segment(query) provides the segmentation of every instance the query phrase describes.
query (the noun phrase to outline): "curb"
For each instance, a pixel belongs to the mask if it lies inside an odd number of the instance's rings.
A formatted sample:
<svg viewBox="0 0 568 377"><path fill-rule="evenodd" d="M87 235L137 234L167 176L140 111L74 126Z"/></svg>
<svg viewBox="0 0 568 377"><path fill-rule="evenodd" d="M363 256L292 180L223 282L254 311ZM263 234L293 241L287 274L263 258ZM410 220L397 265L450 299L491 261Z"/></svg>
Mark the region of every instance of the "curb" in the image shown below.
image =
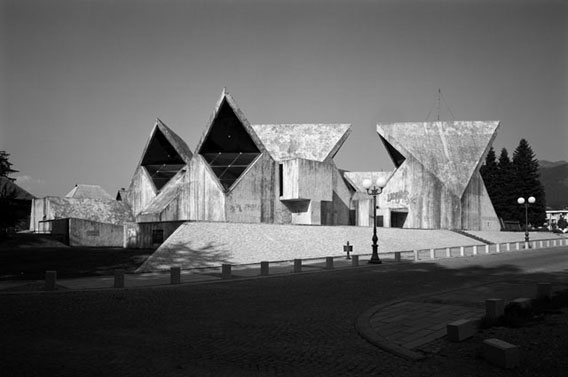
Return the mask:
<svg viewBox="0 0 568 377"><path fill-rule="evenodd" d="M469 284L459 288L450 289L418 295L409 296L403 299L397 299L373 306L360 314L355 321L355 327L360 336L372 344L382 349L395 355L411 361L421 361L427 357L422 353L408 349L390 341L372 328L370 324L371 317L376 313L385 308L404 301L414 301L425 298L442 294L479 287L500 282L507 282L510 280L504 279L499 279L490 282Z"/></svg>

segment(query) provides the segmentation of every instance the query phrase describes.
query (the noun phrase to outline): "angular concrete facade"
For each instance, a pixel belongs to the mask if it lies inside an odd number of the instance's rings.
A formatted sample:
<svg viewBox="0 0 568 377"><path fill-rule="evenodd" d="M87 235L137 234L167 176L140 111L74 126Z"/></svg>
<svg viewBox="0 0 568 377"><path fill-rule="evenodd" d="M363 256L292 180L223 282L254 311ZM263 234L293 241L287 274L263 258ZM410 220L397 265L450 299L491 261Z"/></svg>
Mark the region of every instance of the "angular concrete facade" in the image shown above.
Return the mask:
<svg viewBox="0 0 568 377"><path fill-rule="evenodd" d="M335 165L333 158L350 133L350 124L297 124L251 125L230 94L224 89L193 155L182 140L163 123L158 121L153 129L130 184L126 197L135 214L137 223L184 220L256 223L350 225L350 203L352 192ZM156 176L160 179L156 185Z"/></svg>
<svg viewBox="0 0 568 377"><path fill-rule="evenodd" d="M408 211L403 228L444 229L499 230L500 225L479 172L479 168L495 137L499 126L498 121L479 122L455 121L450 122L398 123L377 125L377 131L396 167L383 192L379 197L379 207L382 212Z"/></svg>

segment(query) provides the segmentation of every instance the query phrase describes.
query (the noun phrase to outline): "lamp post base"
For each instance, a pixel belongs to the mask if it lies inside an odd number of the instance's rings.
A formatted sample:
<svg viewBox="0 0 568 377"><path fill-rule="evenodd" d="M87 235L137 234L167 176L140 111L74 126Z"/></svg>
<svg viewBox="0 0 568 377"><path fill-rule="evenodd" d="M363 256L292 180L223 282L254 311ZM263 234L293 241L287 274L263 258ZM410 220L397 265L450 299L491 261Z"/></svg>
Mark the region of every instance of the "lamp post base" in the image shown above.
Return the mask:
<svg viewBox="0 0 568 377"><path fill-rule="evenodd" d="M379 257L378 254L378 246L376 243L376 235L374 235L372 249L373 249L371 259L367 262L370 264L381 264L382 262Z"/></svg>

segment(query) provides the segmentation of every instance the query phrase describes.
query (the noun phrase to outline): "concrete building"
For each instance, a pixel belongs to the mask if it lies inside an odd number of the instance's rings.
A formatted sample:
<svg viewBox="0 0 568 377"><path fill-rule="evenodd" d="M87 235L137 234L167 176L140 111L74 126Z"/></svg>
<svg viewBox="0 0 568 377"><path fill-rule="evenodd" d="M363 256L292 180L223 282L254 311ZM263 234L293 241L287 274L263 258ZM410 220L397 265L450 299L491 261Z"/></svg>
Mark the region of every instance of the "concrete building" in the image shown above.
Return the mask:
<svg viewBox="0 0 568 377"><path fill-rule="evenodd" d="M500 230L500 224L481 177L479 170L500 126L498 121L481 122L477 121L455 121L447 122L377 124L377 131L396 168L390 177L385 188L378 201L379 215L383 216L385 224L407 228L440 229Z"/></svg>
<svg viewBox="0 0 568 377"><path fill-rule="evenodd" d="M205 221L320 225L353 225L350 203L353 192L334 163L333 158L350 133L350 124L289 124L251 125L228 91L224 90L193 154L183 140L159 119L154 126L126 194L126 199L133 211L137 224L127 224L125 245L138 247L154 245L167 237L184 221Z"/></svg>
<svg viewBox="0 0 568 377"><path fill-rule="evenodd" d="M387 185L378 199L377 226L431 229L500 230L499 222L478 170L495 137L500 122L444 122L377 124L377 131L395 166L392 172L343 172L335 165L334 157L350 134L350 124L251 124L228 91L224 89L194 151L171 129L158 119L152 128L128 187L119 191L115 200L95 186L78 185L64 198L46 198L34 201L32 208L32 230L37 229L40 221L61 218L74 218L124 227L124 247L155 247L163 243L185 222L261 223L270 224L371 226L373 222L372 197L367 194L362 184L364 179L387 178ZM79 228L85 223L74 221Z"/></svg>
<svg viewBox="0 0 568 377"><path fill-rule="evenodd" d="M114 200L101 186L78 184L64 197L56 197L52 196L33 199L31 207L30 230L34 232L58 234L64 242L72 246L115 247L123 246L124 230L124 224L135 220L128 205L124 202Z"/></svg>

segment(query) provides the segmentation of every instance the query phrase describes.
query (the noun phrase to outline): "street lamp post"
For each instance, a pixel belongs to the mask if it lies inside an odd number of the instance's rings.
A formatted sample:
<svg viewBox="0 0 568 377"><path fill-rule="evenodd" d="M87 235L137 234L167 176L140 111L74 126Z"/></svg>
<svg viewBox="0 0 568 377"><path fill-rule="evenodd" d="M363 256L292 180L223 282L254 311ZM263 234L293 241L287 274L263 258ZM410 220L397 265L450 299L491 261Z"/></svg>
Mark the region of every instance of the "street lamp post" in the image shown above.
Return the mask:
<svg viewBox="0 0 568 377"><path fill-rule="evenodd" d="M525 198L521 197L520 196L517 200L518 204L523 205L524 205L525 209L525 247L530 247L529 242L528 221L528 208L529 204L533 204L536 200L535 197L531 196L525 201Z"/></svg>
<svg viewBox="0 0 568 377"><path fill-rule="evenodd" d="M386 185L386 179L381 177L377 179L374 186L370 179L363 180L363 186L369 195L373 196L373 225L372 250L372 254L371 258L368 263L371 264L381 264L382 262L378 255L378 245L377 243L378 239L377 234L376 213L377 203L376 205L377 196L381 193L383 189Z"/></svg>

